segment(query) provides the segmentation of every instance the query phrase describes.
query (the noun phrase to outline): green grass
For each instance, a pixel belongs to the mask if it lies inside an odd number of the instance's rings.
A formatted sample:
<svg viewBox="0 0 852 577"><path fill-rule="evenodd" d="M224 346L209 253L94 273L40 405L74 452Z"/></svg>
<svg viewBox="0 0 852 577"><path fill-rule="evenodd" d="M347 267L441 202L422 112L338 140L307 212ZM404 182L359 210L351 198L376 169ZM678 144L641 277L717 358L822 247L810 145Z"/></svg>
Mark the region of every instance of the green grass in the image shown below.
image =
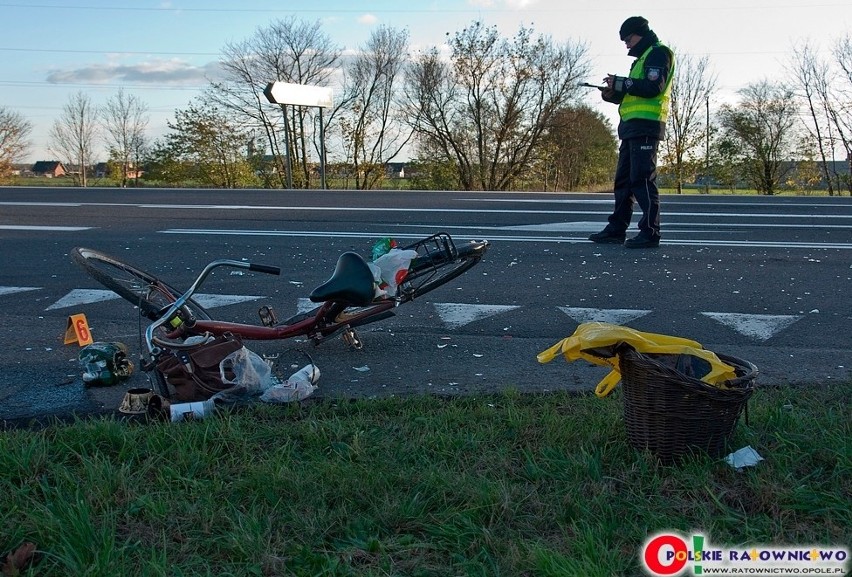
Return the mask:
<svg viewBox="0 0 852 577"><path fill-rule="evenodd" d="M637 556L640 545L653 531L703 531L714 544L822 544L847 547L852 491L850 437L850 383L826 388L759 388L750 402L750 425L738 424L732 448L753 445L766 460L739 473L720 460L697 456L669 467L629 447L621 418L621 394L604 399L566 394L481 396L447 399L433 397L348 401L317 400L290 406L258 406L189 423L137 423L108 418L0 433L0 554L29 541L37 545L41 558L28 575L194 575L607 576L640 574Z"/></svg>

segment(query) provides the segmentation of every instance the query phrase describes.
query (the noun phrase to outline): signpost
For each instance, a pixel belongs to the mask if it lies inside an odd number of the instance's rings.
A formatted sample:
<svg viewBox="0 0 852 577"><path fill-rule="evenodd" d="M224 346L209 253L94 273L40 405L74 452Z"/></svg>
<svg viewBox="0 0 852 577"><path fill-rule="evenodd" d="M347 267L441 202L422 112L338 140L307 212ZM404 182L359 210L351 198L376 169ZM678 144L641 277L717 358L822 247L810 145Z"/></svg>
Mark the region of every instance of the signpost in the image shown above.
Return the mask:
<svg viewBox="0 0 852 577"><path fill-rule="evenodd" d="M264 94L269 102L280 105L283 112L285 124L285 145L287 149L287 186L292 189L292 173L287 112L286 106L306 106L319 108L320 140L320 172L322 189L326 189L325 162L325 147L323 113L323 108L331 108L333 104L331 88L312 85L303 85L276 81L267 84Z"/></svg>

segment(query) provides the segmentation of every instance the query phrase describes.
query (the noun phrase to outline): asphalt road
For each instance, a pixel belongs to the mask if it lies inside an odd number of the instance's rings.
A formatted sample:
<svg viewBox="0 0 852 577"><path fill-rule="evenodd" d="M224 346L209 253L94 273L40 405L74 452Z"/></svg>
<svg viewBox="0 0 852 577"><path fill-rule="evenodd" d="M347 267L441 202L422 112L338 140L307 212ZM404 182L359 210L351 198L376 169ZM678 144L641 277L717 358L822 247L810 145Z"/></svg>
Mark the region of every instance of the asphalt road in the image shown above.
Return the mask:
<svg viewBox="0 0 852 577"><path fill-rule="evenodd" d="M511 388L531 391L592 389L607 371L583 362L538 364L535 355L573 332L581 321L602 320L646 331L692 338L714 351L750 360L760 368L759 384L852 382L852 310L849 299L852 271L852 198L673 196L663 198L663 243L659 249L633 250L587 242L587 235L603 227L612 200L608 195L517 193L163 190L0 188L0 236L4 263L0 285L0 420L15 422L32 417L113 411L127 388L147 385L142 372L117 387L84 388L75 345L62 344L69 315L85 313L95 340L125 342L135 359L139 350L139 319L132 307L121 299L99 300L103 288L72 263L67 253L74 246L89 246L117 255L179 286L186 286L207 262L216 258L244 259L283 268L280 278L251 273L214 275L203 291L232 303L210 309L227 320L254 321L259 306L271 305L282 319L298 310L301 299L331 274L338 254L349 249L368 256L374 240L387 235L406 241L444 229L458 241L486 238L493 244L482 263L460 279L396 310L398 316L360 329L365 350L351 351L338 339L315 348L304 341L246 343L259 354L280 352L285 363L301 364L307 351L322 371L318 395L337 397L490 392Z"/></svg>

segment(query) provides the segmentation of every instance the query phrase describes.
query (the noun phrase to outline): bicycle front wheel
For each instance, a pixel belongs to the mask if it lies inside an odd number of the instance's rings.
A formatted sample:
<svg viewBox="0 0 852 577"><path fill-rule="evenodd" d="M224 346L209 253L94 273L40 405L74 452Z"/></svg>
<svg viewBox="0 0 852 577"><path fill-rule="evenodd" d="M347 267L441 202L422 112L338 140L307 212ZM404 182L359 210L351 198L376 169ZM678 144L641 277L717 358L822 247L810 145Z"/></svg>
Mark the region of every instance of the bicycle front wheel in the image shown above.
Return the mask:
<svg viewBox="0 0 852 577"><path fill-rule="evenodd" d="M472 241L467 244L455 247L455 257L447 261L445 253L435 253L425 256L418 256L405 279L399 288L399 295L409 300L421 296L443 285L468 271L482 259L489 245L488 241Z"/></svg>
<svg viewBox="0 0 852 577"><path fill-rule="evenodd" d="M142 315L151 320L157 320L165 308L172 304L182 293L148 272L107 254L93 249L78 247L71 250L71 258L85 270L87 274L104 286L134 305L138 306ZM211 317L201 305L190 299L185 306L196 319L210 321Z"/></svg>

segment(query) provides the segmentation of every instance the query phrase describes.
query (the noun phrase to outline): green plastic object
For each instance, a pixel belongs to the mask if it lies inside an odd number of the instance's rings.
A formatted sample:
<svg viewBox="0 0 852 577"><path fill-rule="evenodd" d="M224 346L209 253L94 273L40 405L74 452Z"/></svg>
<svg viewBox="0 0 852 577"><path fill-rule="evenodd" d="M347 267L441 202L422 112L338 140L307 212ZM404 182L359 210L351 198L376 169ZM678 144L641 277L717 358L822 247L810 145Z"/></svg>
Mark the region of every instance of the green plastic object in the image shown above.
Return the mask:
<svg viewBox="0 0 852 577"><path fill-rule="evenodd" d="M396 248L398 245L397 241L389 237L385 237L378 240L372 247L372 260L374 261L383 255L388 253L392 248Z"/></svg>
<svg viewBox="0 0 852 577"><path fill-rule="evenodd" d="M84 371L82 376L85 386L108 386L113 385L129 377L133 371L133 364L127 356L127 347L122 343L95 342L81 349L79 356L79 362Z"/></svg>

